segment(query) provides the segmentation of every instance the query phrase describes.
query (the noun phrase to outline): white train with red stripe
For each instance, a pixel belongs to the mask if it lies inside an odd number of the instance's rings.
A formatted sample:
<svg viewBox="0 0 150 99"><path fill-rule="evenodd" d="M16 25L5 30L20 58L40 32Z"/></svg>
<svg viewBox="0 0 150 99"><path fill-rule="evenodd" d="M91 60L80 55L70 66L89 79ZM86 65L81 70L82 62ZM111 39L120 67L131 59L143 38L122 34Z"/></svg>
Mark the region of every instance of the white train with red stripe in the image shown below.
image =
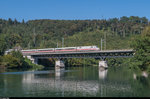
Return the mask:
<svg viewBox="0 0 150 99"><path fill-rule="evenodd" d="M80 46L76 47L70 47L56 48L52 48L38 49L34 49L26 50L22 50L23 53L43 53L56 52L64 52L77 51L96 51L101 50L96 46Z"/></svg>

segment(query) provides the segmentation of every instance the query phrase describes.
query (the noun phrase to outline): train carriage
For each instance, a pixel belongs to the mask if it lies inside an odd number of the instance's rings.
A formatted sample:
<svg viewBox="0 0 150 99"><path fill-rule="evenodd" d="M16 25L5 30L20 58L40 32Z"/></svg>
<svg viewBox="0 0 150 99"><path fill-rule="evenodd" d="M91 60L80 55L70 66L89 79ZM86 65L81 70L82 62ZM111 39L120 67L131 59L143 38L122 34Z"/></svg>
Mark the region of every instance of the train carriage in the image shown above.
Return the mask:
<svg viewBox="0 0 150 99"><path fill-rule="evenodd" d="M53 48L48 48L46 49L38 49L37 52L40 53L38 52L43 52L47 53L50 52L54 52L56 50Z"/></svg>
<svg viewBox="0 0 150 99"><path fill-rule="evenodd" d="M101 50L96 46L79 46L78 48L77 46L77 51L94 51Z"/></svg>
<svg viewBox="0 0 150 99"><path fill-rule="evenodd" d="M55 48L55 52L56 52L69 51L77 51L77 48L75 47L65 47L63 48Z"/></svg>
<svg viewBox="0 0 150 99"><path fill-rule="evenodd" d="M56 48L52 48L40 49L36 49L26 50L22 50L23 53L46 53L59 52L68 52L73 51L71 52L76 51L94 51L101 50L96 46L80 46L76 47L70 47Z"/></svg>
<svg viewBox="0 0 150 99"><path fill-rule="evenodd" d="M33 49L29 50L21 50L22 53L34 53L38 50L36 49Z"/></svg>

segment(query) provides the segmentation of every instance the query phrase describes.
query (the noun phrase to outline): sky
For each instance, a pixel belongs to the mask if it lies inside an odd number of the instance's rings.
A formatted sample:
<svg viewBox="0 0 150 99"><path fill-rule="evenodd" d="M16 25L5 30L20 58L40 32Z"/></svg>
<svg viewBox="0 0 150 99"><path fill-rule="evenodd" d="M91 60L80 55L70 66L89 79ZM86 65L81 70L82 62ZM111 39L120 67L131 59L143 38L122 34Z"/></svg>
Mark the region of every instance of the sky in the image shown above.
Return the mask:
<svg viewBox="0 0 150 99"><path fill-rule="evenodd" d="M49 19L68 20L73 20L100 19L119 18L123 16L128 16L126 17L133 16L145 17L148 18L150 21L150 0L0 0L0 18L8 20L6 19L10 18L14 20L15 18L19 21L22 21L23 18L26 21L30 20L43 19Z"/></svg>

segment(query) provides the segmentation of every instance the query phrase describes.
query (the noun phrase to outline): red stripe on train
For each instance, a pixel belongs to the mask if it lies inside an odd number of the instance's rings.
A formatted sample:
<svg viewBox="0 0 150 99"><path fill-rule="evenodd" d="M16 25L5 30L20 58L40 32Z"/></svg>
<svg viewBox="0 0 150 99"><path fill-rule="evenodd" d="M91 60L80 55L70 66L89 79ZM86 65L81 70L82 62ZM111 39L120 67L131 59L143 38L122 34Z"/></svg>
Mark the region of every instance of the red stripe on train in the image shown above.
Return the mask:
<svg viewBox="0 0 150 99"><path fill-rule="evenodd" d="M77 49L67 50L55 50L56 52L67 51L76 51L89 50L98 50L94 48L90 48L92 49L79 49L75 50ZM33 52L37 53L42 52L55 52L53 51L28 51L26 52L26 51L22 53L33 53Z"/></svg>

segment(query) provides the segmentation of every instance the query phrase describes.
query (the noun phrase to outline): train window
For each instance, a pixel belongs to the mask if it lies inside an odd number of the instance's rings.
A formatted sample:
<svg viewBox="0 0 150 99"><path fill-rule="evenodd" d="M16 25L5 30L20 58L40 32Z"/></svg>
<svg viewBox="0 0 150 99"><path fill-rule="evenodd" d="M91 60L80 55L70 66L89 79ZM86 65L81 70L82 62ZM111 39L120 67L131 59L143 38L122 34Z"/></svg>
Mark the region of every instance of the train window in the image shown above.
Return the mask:
<svg viewBox="0 0 150 99"><path fill-rule="evenodd" d="M58 50L64 50L62 49L55 49Z"/></svg>
<svg viewBox="0 0 150 99"><path fill-rule="evenodd" d="M65 48L68 49L76 49L74 48Z"/></svg>

